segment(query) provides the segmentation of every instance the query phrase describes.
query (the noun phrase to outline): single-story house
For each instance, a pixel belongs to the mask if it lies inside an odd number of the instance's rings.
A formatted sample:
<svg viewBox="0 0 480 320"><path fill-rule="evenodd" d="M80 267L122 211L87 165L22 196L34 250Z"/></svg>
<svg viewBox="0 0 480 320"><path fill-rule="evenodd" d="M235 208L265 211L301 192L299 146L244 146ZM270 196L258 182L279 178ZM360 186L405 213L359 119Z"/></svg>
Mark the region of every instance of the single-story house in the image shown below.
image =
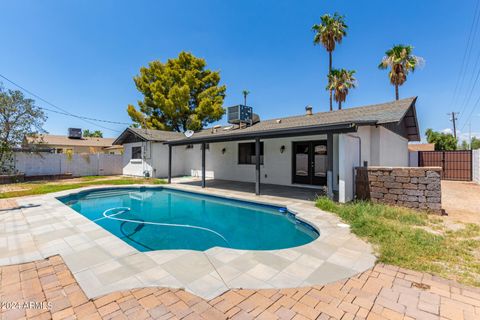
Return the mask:
<svg viewBox="0 0 480 320"><path fill-rule="evenodd" d="M408 145L408 149L410 152L425 151L434 151L435 149L435 144L433 143L409 143Z"/></svg>
<svg viewBox="0 0 480 320"><path fill-rule="evenodd" d="M416 97L391 102L328 112L313 113L311 108L306 108L305 114L281 118L222 126L216 126L196 132L188 132L184 133L134 128L128 128L114 141L113 145L121 145L125 148L123 175L166 177L170 183L172 177L185 175L202 177L202 186L205 186L205 177L224 180L255 182L257 195L261 192L261 183L291 186L327 187L329 195L335 194L340 202L351 201L354 196L354 168L362 165L381 166L408 166L408 141L420 141L420 136L415 107Z"/></svg>
<svg viewBox="0 0 480 320"><path fill-rule="evenodd" d="M81 130L79 135L70 134L65 136L61 135L42 134L35 136L26 136L22 144L22 148L25 149L45 150L47 149L54 153L88 154L123 154L123 146L119 145L113 145L115 138L82 137Z"/></svg>

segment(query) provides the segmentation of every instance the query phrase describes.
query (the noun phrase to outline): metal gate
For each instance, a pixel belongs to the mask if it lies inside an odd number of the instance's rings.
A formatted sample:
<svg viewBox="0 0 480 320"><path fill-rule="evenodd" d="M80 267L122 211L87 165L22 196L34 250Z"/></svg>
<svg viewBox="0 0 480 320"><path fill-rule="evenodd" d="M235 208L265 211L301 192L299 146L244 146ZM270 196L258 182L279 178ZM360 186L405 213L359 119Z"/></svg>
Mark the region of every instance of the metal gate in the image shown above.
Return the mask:
<svg viewBox="0 0 480 320"><path fill-rule="evenodd" d="M442 168L442 179L447 180L470 181L472 180L472 150L460 150L456 151L418 151L418 163L419 167L427 167L434 166Z"/></svg>

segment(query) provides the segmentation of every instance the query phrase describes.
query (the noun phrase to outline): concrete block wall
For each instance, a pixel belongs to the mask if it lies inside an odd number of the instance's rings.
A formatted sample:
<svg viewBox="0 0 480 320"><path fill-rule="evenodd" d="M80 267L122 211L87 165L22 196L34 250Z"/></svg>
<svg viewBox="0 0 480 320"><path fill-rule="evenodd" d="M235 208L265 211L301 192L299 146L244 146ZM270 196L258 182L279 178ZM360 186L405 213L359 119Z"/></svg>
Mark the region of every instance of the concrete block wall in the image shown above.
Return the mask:
<svg viewBox="0 0 480 320"><path fill-rule="evenodd" d="M26 176L60 175L69 173L75 176L104 175L117 175L122 174L122 155L98 154L75 154L69 157L65 154L37 153L18 152L15 155L15 169Z"/></svg>
<svg viewBox="0 0 480 320"><path fill-rule="evenodd" d="M419 167L415 168L409 167L360 167L356 169L356 195L357 199L370 200L374 202L389 204L422 210L437 214L442 214L441 195L441 167Z"/></svg>
<svg viewBox="0 0 480 320"><path fill-rule="evenodd" d="M477 149L472 151L472 171L473 169L472 175L473 181L479 184L480 184L480 149Z"/></svg>

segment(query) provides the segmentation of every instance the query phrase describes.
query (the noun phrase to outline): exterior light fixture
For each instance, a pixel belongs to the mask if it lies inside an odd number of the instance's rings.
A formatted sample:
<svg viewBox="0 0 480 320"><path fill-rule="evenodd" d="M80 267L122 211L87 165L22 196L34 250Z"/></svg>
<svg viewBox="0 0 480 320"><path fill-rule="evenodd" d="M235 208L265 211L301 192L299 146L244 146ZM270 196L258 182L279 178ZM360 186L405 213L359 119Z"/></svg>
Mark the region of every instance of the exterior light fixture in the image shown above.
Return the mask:
<svg viewBox="0 0 480 320"><path fill-rule="evenodd" d="M223 148L222 150L222 154L225 154L226 150L226 148Z"/></svg>
<svg viewBox="0 0 480 320"><path fill-rule="evenodd" d="M280 152L283 153L284 153L285 149L286 149L285 145L282 145L280 149Z"/></svg>

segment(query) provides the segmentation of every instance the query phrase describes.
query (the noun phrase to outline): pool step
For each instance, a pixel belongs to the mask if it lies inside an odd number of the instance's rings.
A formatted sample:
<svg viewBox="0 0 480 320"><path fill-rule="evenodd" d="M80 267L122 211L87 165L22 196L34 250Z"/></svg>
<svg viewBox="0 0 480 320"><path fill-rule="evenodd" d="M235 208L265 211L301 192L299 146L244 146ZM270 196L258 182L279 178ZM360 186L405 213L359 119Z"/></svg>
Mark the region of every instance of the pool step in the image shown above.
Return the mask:
<svg viewBox="0 0 480 320"><path fill-rule="evenodd" d="M96 199L108 197L121 196L129 195L132 191L127 189L125 190L112 190L98 191L88 194L81 199Z"/></svg>

